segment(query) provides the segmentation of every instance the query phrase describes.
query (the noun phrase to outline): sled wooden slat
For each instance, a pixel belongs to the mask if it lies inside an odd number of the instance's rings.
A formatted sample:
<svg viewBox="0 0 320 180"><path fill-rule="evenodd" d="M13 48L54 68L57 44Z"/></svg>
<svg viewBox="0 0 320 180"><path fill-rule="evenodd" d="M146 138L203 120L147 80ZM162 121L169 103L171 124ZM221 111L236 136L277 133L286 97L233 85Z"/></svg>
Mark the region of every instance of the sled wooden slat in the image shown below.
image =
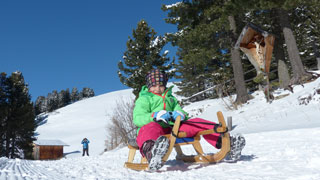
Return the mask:
<svg viewBox="0 0 320 180"><path fill-rule="evenodd" d="M131 169L140 171L143 170L147 170L148 168L148 163L134 163L126 162L125 165L125 167Z"/></svg>
<svg viewBox="0 0 320 180"><path fill-rule="evenodd" d="M162 160L163 162L167 161L168 158L172 151L175 144L176 138L174 135L171 135L170 139L169 137L170 143L169 148L167 153L166 154L163 158ZM180 125L181 120L181 116L178 116L172 129L172 134L173 134L177 135L178 133L178 132Z"/></svg>
<svg viewBox="0 0 320 180"><path fill-rule="evenodd" d="M176 138L184 138L187 136L185 132L178 132L180 125L180 115L176 120L171 133L178 135L176 137L171 134L164 135L169 138L170 142L169 148L167 154L163 157L162 161L165 162L167 161L174 147L177 153L176 159L181 160L185 162L208 163L216 163L224 159L227 154L230 150L230 137L226 123L223 116L222 112L218 111L217 115L220 126L215 131L214 129L201 131L195 136L193 141L184 142L176 143ZM208 154L210 155L205 154L200 143L201 136L208 134L212 134L213 133L222 133L222 146L219 152L212 154ZM136 150L140 150L138 148L128 145L129 153L128 162L125 163L125 167L136 170L148 170L148 164L146 158L141 158L141 163L135 163L133 162L135 154L136 154ZM192 145L197 153L197 155L193 155L189 156L183 154L181 147L183 145Z"/></svg>
<svg viewBox="0 0 320 180"><path fill-rule="evenodd" d="M213 129L201 131L199 133L198 132L196 136L204 135L216 133L222 133L227 131L227 127L218 127L216 132L214 129Z"/></svg>
<svg viewBox="0 0 320 180"><path fill-rule="evenodd" d="M188 135L184 132L179 132L177 136L179 138L184 138ZM166 136L168 138L172 137L171 136L171 134L165 134L167 135L163 135Z"/></svg>
<svg viewBox="0 0 320 180"><path fill-rule="evenodd" d="M129 149L128 163L129 162L133 162L134 157L136 152L136 148L132 147L133 146L127 145L130 146Z"/></svg>

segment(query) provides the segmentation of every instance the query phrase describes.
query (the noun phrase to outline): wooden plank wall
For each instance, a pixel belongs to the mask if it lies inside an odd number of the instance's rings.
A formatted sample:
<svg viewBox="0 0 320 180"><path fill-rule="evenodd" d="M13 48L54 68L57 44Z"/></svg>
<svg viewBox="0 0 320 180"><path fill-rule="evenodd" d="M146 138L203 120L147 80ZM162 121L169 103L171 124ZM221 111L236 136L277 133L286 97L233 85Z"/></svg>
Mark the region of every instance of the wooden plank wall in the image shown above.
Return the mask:
<svg viewBox="0 0 320 180"><path fill-rule="evenodd" d="M63 157L63 146L40 146L40 155L39 159L41 160L50 159L59 159Z"/></svg>

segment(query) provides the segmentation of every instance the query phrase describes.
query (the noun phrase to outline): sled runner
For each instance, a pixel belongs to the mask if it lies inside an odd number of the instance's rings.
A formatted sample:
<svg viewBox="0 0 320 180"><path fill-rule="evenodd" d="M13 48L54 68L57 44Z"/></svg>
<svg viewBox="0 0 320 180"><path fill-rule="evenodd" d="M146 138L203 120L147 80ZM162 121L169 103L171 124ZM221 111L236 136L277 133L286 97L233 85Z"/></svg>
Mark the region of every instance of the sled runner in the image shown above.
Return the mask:
<svg viewBox="0 0 320 180"><path fill-rule="evenodd" d="M163 163L167 161L174 147L177 153L176 159L181 160L185 162L208 163L216 163L224 159L230 150L230 135L228 130L232 128L231 120L228 120L228 128L221 111L217 112L219 124L213 129L201 131L195 136L191 138L187 136L185 132L179 132L180 122L180 116L178 116L172 129L172 133L165 135L170 141L170 145L167 153L162 159ZM201 136L213 133L218 133L222 134L222 146L220 151L214 154L205 154L200 143ZM128 161L123 165L127 168L135 170L148 170L148 162L146 158L141 158L141 163L135 163L134 160L135 154L138 149L139 152L139 148L135 140L129 140L128 145L129 150ZM182 152L181 145L192 145L197 153L197 155L186 155Z"/></svg>

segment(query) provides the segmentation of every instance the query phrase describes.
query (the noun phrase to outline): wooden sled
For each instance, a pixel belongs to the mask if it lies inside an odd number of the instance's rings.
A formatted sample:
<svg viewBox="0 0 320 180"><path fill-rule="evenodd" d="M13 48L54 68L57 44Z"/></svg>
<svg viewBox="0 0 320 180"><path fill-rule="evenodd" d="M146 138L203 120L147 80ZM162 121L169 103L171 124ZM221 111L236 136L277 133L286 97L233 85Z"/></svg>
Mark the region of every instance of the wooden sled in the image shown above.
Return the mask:
<svg viewBox="0 0 320 180"><path fill-rule="evenodd" d="M186 132L178 132L180 125L181 118L179 115L176 120L172 130L172 134L164 135L170 139L170 145L168 151L162 160L163 162L167 161L174 147L177 153L176 159L181 160L185 162L208 163L216 163L224 159L227 154L230 150L230 135L227 129L231 129L231 122L228 122L228 128L223 116L222 112L218 111L217 114L219 122L219 126L216 128L208 130L200 131L197 135L192 138L186 138ZM222 133L222 146L219 152L214 154L206 155L203 150L201 146L200 141L202 135L212 134L213 133ZM128 143L129 152L128 161L123 165L127 168L135 170L148 170L148 163L146 158L141 156L141 163L133 163L135 155L137 149L139 153L139 148L136 144L132 143ZM190 155L188 156L183 154L181 147L179 147L183 145L192 145L197 153L197 155ZM178 136L176 138L174 134Z"/></svg>

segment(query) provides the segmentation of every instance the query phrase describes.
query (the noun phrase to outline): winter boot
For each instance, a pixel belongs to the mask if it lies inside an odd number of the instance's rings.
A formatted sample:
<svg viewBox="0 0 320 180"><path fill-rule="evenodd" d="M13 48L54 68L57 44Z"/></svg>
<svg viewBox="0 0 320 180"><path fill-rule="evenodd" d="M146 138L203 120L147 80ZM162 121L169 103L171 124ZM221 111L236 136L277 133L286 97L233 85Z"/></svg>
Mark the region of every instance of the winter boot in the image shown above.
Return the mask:
<svg viewBox="0 0 320 180"><path fill-rule="evenodd" d="M156 170L160 169L164 164L163 165L162 159L166 154L168 152L169 144L170 146L169 140L168 138L164 136L160 136L156 141L151 151L152 153L152 157L149 162L149 169L153 171Z"/></svg>
<svg viewBox="0 0 320 180"><path fill-rule="evenodd" d="M152 157L152 149L155 143L155 141L153 140L148 140L144 142L142 146L142 151L144 155L148 161L149 164Z"/></svg>
<svg viewBox="0 0 320 180"><path fill-rule="evenodd" d="M241 156L241 152L245 145L245 139L241 134L238 134L234 135L230 135L230 151L227 155L225 159L227 161L231 162L235 162L240 159Z"/></svg>

